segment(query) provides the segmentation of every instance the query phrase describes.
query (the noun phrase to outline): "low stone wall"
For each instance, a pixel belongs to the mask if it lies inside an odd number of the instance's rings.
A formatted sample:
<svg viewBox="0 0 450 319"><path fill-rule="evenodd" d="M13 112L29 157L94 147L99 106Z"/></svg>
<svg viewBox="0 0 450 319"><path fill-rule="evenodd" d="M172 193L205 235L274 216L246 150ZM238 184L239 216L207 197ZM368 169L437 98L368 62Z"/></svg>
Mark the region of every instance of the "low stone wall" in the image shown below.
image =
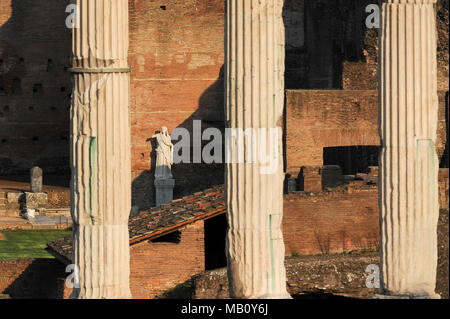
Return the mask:
<svg viewBox="0 0 450 319"><path fill-rule="evenodd" d="M324 191L297 191L284 195L283 234L286 248L285 252L287 256L299 254L339 253L357 250L377 250L379 238L379 216L377 179L375 175L360 176L367 174L359 174L360 180L349 181L348 184ZM449 168L439 170L439 199L440 209L449 209ZM314 180L311 175L320 181L319 168L315 167L307 167L303 171L309 181Z"/></svg>
<svg viewBox="0 0 450 319"><path fill-rule="evenodd" d="M36 198L33 198L35 194L15 191L7 192L4 191L0 192L0 216L7 217L18 217L23 210L26 203L32 201L37 205L31 208L36 208L40 213L41 215L54 216L70 216L70 189L61 191L49 191L44 193L40 193Z"/></svg>
<svg viewBox="0 0 450 319"><path fill-rule="evenodd" d="M320 192L294 192L284 196L283 232L287 256L299 254L340 253L355 250L378 250L379 231L378 210L378 191L376 185L360 187L342 187L335 189L331 192L326 191Z"/></svg>
<svg viewBox="0 0 450 319"><path fill-rule="evenodd" d="M70 190L68 189L65 191L51 191L47 192L48 196L48 208L61 208L70 207Z"/></svg>
<svg viewBox="0 0 450 319"><path fill-rule="evenodd" d="M367 266L378 263L378 254L370 254L357 256L353 255L347 255L305 256L293 258L287 258L285 262L287 277L287 288L289 293L295 297L299 297L312 294L325 293L331 293L345 296L363 298L369 298L377 293L377 289L368 289L365 284L368 275L365 271ZM194 279L194 285L195 289L194 298L199 299L222 299L228 297L228 282L226 268L206 272Z"/></svg>
<svg viewBox="0 0 450 319"><path fill-rule="evenodd" d="M0 231L11 230L29 230L33 229L33 225L25 220L22 220L18 218L11 218L5 217L7 218L0 218Z"/></svg>

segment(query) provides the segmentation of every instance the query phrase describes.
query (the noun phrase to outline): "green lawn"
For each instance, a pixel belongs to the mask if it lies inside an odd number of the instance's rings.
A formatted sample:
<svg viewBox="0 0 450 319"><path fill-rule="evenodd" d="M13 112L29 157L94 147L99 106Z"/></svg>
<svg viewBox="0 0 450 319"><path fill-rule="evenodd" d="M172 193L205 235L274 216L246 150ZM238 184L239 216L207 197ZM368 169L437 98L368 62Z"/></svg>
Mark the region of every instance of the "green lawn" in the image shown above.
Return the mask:
<svg viewBox="0 0 450 319"><path fill-rule="evenodd" d="M18 230L16 231L2 231L0 232L4 240L0 240L0 261L11 260L15 260L21 258L53 258L45 249L48 242L71 235L71 231L43 230Z"/></svg>

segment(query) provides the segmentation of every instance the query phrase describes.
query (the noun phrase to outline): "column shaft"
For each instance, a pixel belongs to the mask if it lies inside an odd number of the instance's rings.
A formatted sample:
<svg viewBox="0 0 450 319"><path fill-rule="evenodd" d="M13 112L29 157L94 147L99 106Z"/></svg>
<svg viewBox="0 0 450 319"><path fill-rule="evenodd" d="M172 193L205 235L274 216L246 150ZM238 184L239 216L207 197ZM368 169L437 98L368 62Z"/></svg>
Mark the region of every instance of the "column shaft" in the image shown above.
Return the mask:
<svg viewBox="0 0 450 319"><path fill-rule="evenodd" d="M283 208L283 183L282 122L284 99L284 29L282 17L283 0L228 0L227 5L226 44L226 115L227 121L226 154L226 198L228 214L227 256L231 298L289 298L286 289L286 277L284 265L284 246L281 228L281 223Z"/></svg>
<svg viewBox="0 0 450 319"><path fill-rule="evenodd" d="M73 74L74 83L71 113L71 147L72 178L71 182L73 230L73 263L79 266L80 288L73 291L72 298L131 298L129 283L129 245L128 220L131 207L131 172L130 149L129 94L129 78L127 58L128 52L128 0L77 0L80 27L73 32Z"/></svg>
<svg viewBox="0 0 450 319"><path fill-rule="evenodd" d="M433 5L437 0L385 0L382 5L382 27L380 35L380 130L382 145L380 164L380 224L381 228L380 245L382 291L388 294L399 295L425 295L433 297L435 288L437 260L437 223L439 214L437 181L439 164L435 148L438 106L437 89L436 40L435 14Z"/></svg>

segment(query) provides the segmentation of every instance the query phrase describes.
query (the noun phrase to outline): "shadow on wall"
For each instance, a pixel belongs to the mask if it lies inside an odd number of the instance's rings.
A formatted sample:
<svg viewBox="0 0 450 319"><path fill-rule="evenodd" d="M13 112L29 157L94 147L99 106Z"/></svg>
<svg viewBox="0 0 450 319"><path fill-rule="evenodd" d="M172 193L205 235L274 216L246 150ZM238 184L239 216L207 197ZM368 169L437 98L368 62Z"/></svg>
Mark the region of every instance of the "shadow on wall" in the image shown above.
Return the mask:
<svg viewBox="0 0 450 319"><path fill-rule="evenodd" d="M67 276L64 264L55 259L35 259L22 271L22 264L28 261L26 260L20 260L15 262L11 262L10 270L17 272L17 274L13 273L9 275L18 277L2 292L0 292L8 295L14 299L62 299L64 280ZM17 268L13 267L13 263L18 263Z"/></svg>
<svg viewBox="0 0 450 319"><path fill-rule="evenodd" d="M69 136L70 74L65 70L70 61L71 43L71 31L66 28L65 20L67 15L65 9L70 0L49 0L45 1L23 0L2 0L0 12L2 17L10 17L0 27L0 176L14 176L28 173L28 169L35 165L41 166L47 174L57 174L70 176L69 161Z"/></svg>
<svg viewBox="0 0 450 319"><path fill-rule="evenodd" d="M353 0L341 1L319 0L284 0L283 17L285 26L286 42L286 69L285 80L287 89L343 89L343 62L366 62L365 51L366 47L365 6L375 1L369 0Z"/></svg>
<svg viewBox="0 0 450 319"><path fill-rule="evenodd" d="M223 77L224 67L222 67L216 81L206 90L202 94L199 99L197 110L193 113L185 120L176 127L179 128L185 128L190 134L190 163L180 163L172 165L172 175L175 180L175 184L173 198L177 199L208 188L217 185L224 184L224 140L222 140L222 163L205 163L202 158L200 163L194 163L193 149L194 135L194 130L193 121L197 120L201 120L201 132L208 128L216 128L220 130L223 138L225 129L224 100L224 81ZM150 140L152 151L150 155L151 162L150 169L143 172L132 181L132 206L138 206L140 210L145 210L151 207L155 206L155 194L154 179L156 163L156 142L154 138ZM210 142L209 140L204 140L201 145L201 149ZM176 144L179 140L172 140L172 144Z"/></svg>

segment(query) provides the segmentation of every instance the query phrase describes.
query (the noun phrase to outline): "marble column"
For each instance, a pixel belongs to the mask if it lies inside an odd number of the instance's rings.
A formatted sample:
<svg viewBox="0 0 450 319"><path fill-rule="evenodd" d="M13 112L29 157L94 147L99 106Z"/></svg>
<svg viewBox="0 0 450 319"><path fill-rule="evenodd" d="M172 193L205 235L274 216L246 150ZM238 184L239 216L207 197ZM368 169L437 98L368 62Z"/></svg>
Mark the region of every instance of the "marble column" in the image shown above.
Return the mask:
<svg viewBox="0 0 450 319"><path fill-rule="evenodd" d="M286 290L286 277L284 263L284 246L281 228L283 205L282 197L283 189L282 133L284 94L284 27L282 17L283 0L228 0L227 5L226 38L226 103L227 132L226 137L226 196L228 225L227 242L228 276L230 285L230 297L235 298L291 298ZM262 155L273 153L269 160Z"/></svg>
<svg viewBox="0 0 450 319"><path fill-rule="evenodd" d="M382 4L382 24L380 36L380 132L382 143L380 163L380 218L381 234L380 238L381 286L382 293L386 295L434 298L438 297L435 293L437 258L437 223L439 214L437 181L439 164L435 148L438 108L437 85L435 0L384 0Z"/></svg>
<svg viewBox="0 0 450 319"><path fill-rule="evenodd" d="M79 267L79 277L80 287L74 290L71 298L130 298L129 277L129 243L128 222L131 206L130 122L129 117L129 69L127 60L128 50L128 0L77 0L79 19L79 29L73 29L73 79L74 83L71 112L71 168L72 172L71 189L71 212L73 220L73 263Z"/></svg>

